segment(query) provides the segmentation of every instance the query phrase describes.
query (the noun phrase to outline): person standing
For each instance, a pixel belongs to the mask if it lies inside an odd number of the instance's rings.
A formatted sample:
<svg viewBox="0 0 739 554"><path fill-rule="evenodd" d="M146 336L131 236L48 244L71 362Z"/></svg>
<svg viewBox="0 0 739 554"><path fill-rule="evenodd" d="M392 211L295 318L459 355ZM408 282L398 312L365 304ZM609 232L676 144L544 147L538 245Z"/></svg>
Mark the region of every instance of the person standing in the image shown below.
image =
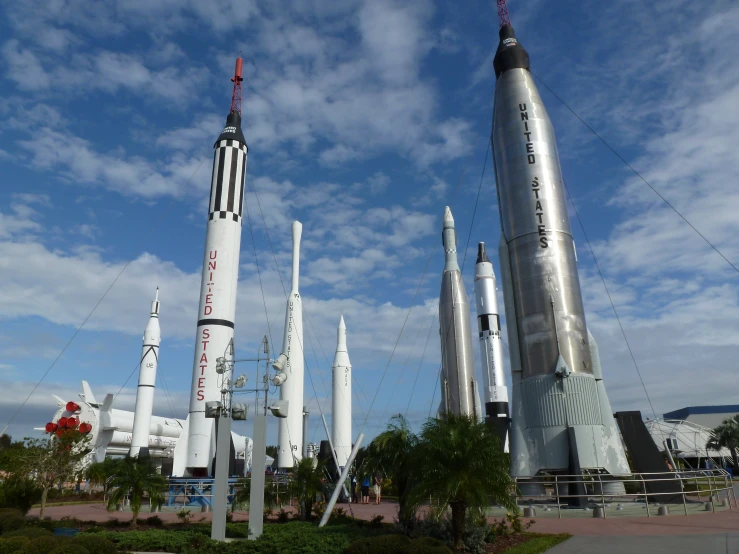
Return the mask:
<svg viewBox="0 0 739 554"><path fill-rule="evenodd" d="M369 475L366 475L363 477L361 495L362 493L362 504L369 504L369 492L370 484L371 480Z"/></svg>
<svg viewBox="0 0 739 554"><path fill-rule="evenodd" d="M381 495L382 477L378 472L374 477L374 482L375 504L379 505L381 501Z"/></svg>
<svg viewBox="0 0 739 554"><path fill-rule="evenodd" d="M356 473L352 473L350 482L351 484L351 502L353 503L357 503L357 485L358 485Z"/></svg>

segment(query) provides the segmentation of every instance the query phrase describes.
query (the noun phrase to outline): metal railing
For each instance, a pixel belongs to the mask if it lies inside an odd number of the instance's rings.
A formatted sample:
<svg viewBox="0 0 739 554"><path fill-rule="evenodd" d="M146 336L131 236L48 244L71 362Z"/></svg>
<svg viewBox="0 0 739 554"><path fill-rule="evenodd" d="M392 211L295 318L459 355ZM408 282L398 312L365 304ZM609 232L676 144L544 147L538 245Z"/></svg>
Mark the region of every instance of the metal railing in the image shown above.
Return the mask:
<svg viewBox="0 0 739 554"><path fill-rule="evenodd" d="M652 497L653 505L660 504L659 499L663 499L665 504L672 504L668 501L680 496L680 501L674 503L683 505L685 515L688 515L688 504L703 503L702 493L708 493L706 501L711 503L710 510L715 513L715 504L723 492L729 509L738 508L731 475L723 469L612 475L610 474L548 475L520 478L516 478L516 500L519 505L526 499L544 499L549 502L554 501L558 511L558 518L562 518L562 501L585 498L585 502L602 508L603 517L607 519L606 501L611 502L630 499L637 502L643 499L647 512L647 517L651 517L649 501ZM671 483L676 490L666 491L657 491L652 484L666 485ZM531 494L538 487L545 494ZM571 492L584 489L585 493ZM622 491L613 491L622 487ZM689 499L692 495L698 499Z"/></svg>

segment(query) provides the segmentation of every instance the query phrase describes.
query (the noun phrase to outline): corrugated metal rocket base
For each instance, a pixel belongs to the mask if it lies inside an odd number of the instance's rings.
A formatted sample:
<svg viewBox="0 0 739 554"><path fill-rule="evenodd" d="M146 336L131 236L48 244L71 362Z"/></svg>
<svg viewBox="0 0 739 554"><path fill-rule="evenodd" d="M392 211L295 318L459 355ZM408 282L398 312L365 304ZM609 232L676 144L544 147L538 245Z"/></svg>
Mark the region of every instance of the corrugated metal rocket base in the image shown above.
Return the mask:
<svg viewBox="0 0 739 554"><path fill-rule="evenodd" d="M630 471L602 379L597 345L591 335L590 340L594 369L593 373L571 373L564 378L553 374L538 375L522 379L515 312L510 281L510 270L507 245L503 239L500 245L500 256L511 358L512 379L510 451L511 459L511 474L515 477L533 476L541 472L568 472L571 464L571 451L577 451L580 470L604 470L610 474L626 474Z"/></svg>

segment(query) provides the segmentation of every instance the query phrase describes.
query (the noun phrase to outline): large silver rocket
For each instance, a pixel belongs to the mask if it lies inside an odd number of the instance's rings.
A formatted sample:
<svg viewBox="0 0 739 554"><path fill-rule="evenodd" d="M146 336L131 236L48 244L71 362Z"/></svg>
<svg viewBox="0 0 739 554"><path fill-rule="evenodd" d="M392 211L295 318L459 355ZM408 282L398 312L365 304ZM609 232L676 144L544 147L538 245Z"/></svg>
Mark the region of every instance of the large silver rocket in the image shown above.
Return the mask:
<svg viewBox="0 0 739 554"><path fill-rule="evenodd" d="M440 335L442 364L441 379L441 398L440 413L449 412L481 418L481 409L474 370L474 361L471 343L470 318L470 308L461 272L457 260L455 223L450 209L447 205L444 212L442 238L445 256L445 265L442 278L439 306Z"/></svg>
<svg viewBox="0 0 739 554"><path fill-rule="evenodd" d="M492 139L501 225L500 256L512 368L512 398L511 461L513 476L530 476L542 471L604 470L609 473L625 473L629 471L613 418L601 409L607 401L604 388L596 382L577 269L575 249L566 206L565 195L553 127L529 70L529 55L515 37L512 27L506 23L500 28L500 41L494 60L496 79Z"/></svg>

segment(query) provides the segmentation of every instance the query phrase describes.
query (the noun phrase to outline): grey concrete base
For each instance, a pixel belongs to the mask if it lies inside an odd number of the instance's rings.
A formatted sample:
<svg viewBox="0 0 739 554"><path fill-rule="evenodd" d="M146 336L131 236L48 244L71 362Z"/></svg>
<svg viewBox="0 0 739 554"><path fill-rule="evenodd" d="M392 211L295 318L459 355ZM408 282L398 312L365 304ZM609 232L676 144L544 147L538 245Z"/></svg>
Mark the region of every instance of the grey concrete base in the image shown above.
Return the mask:
<svg viewBox="0 0 739 554"><path fill-rule="evenodd" d="M658 536L635 536L625 537L603 536L598 537L576 536L547 551L547 554L621 554L625 552L659 554L739 554L739 533L720 534L688 535L670 536L666 535Z"/></svg>
<svg viewBox="0 0 739 554"><path fill-rule="evenodd" d="M536 512L534 508L532 507L525 507L523 511L523 516L527 518L531 518L536 517Z"/></svg>

